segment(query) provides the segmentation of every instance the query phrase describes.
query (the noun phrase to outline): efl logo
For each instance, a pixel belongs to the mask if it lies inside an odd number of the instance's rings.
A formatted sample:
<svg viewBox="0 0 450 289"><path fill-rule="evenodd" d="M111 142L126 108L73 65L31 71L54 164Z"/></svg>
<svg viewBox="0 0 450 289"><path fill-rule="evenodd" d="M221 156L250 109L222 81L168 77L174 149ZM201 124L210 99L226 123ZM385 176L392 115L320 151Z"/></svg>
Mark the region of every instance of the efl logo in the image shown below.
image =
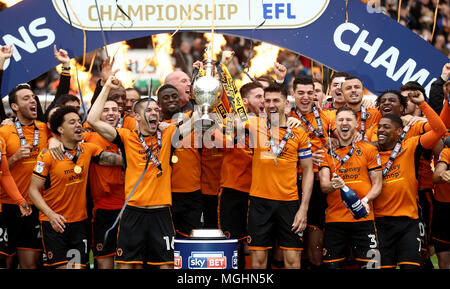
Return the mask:
<svg viewBox="0 0 450 289"><path fill-rule="evenodd" d="M226 257L225 257L223 252L191 252L191 256L188 259L188 265L189 269L226 269L227 263Z"/></svg>
<svg viewBox="0 0 450 289"><path fill-rule="evenodd" d="M174 251L174 269L181 269L182 267L182 257L180 256L180 252L178 251Z"/></svg>

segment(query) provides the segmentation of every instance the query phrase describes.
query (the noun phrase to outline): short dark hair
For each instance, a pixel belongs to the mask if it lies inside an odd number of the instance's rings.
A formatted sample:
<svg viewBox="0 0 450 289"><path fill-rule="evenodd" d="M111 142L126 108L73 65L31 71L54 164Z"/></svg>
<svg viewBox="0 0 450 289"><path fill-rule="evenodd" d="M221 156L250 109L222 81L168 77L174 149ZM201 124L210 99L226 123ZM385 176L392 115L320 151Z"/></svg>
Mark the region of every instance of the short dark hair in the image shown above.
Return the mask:
<svg viewBox="0 0 450 289"><path fill-rule="evenodd" d="M157 91L157 96L159 101L160 95L164 90L169 89L173 89L178 92L177 88L174 86L170 84L165 84L161 86L160 86Z"/></svg>
<svg viewBox="0 0 450 289"><path fill-rule="evenodd" d="M138 94L140 98L141 94L141 93L137 88L133 87L129 87L125 89L126 93L128 91L136 91Z"/></svg>
<svg viewBox="0 0 450 289"><path fill-rule="evenodd" d="M17 93L19 90L26 89L32 90L30 85L28 83L24 83L18 85L10 91L9 95L8 96L9 105L11 106L11 104L16 103L17 105Z"/></svg>
<svg viewBox="0 0 450 289"><path fill-rule="evenodd" d="M297 85L312 85L312 86L314 90L314 82L312 78L308 77L296 77L293 82L293 87L292 85L293 90L295 90Z"/></svg>
<svg viewBox="0 0 450 289"><path fill-rule="evenodd" d="M59 127L63 124L65 115L69 113L75 113L80 116L79 111L74 107L72 106L62 105L58 107L57 108L51 116L49 120L50 128L52 132L59 136L60 134L58 131L58 127Z"/></svg>
<svg viewBox="0 0 450 289"><path fill-rule="evenodd" d="M241 87L239 92L240 92L241 97L246 98L247 98L248 95L250 91L254 89L259 88L263 89L263 85L259 82L258 81L254 81L245 84Z"/></svg>
<svg viewBox="0 0 450 289"><path fill-rule="evenodd" d="M345 81L351 80L355 80L355 79L360 81L362 84L362 81L359 77L351 75L346 77L345 76Z"/></svg>
<svg viewBox="0 0 450 289"><path fill-rule="evenodd" d="M332 83L335 78L340 77L344 77L346 78L350 76L347 72L334 72L332 76L330 78L330 83Z"/></svg>
<svg viewBox="0 0 450 289"><path fill-rule="evenodd" d="M402 118L394 114L387 114L381 117L383 118L381 119L385 118L391 120L391 122L395 124L398 128L403 128L403 123Z"/></svg>
<svg viewBox="0 0 450 289"><path fill-rule="evenodd" d="M268 82L269 84L270 86L270 84L275 82L274 78L272 76L265 74L266 75L262 75L254 79L254 81L258 81L259 83L259 81Z"/></svg>
<svg viewBox="0 0 450 289"><path fill-rule="evenodd" d="M264 93L281 93L284 98L287 99L287 91L285 87L281 85L274 82L264 89Z"/></svg>
<svg viewBox="0 0 450 289"><path fill-rule="evenodd" d="M421 85L416 81L409 81L400 87L400 90L401 92L410 90L415 91L421 91L425 98L427 97L426 94L425 90L422 85Z"/></svg>
<svg viewBox="0 0 450 289"><path fill-rule="evenodd" d="M343 106L338 109L337 108L336 114L336 118L338 114L345 111L351 111L354 116L357 121L358 118L357 113L351 108L347 106Z"/></svg>
<svg viewBox="0 0 450 289"><path fill-rule="evenodd" d="M314 86L314 90L316 87L316 83L319 83L321 85L321 89L324 94L325 92L325 88L323 82L321 80L315 79L314 81L313 79Z"/></svg>
<svg viewBox="0 0 450 289"><path fill-rule="evenodd" d="M140 99L135 103L134 110L135 113L138 113L138 108L140 108L144 103L146 104L151 102L155 102L157 105L157 101L152 98L147 98L149 97Z"/></svg>
<svg viewBox="0 0 450 289"><path fill-rule="evenodd" d="M385 95L389 93L393 94L397 96L400 103L403 107L405 109L406 109L408 101L407 98L402 95L401 94L399 91L390 89L382 92L381 93L377 98L376 101L376 106L379 107L380 105L381 98Z"/></svg>
<svg viewBox="0 0 450 289"><path fill-rule="evenodd" d="M64 104L70 101L75 101L81 104L81 103L80 99L76 96L71 94L64 94L57 98L57 100L55 102L55 106L66 105Z"/></svg>

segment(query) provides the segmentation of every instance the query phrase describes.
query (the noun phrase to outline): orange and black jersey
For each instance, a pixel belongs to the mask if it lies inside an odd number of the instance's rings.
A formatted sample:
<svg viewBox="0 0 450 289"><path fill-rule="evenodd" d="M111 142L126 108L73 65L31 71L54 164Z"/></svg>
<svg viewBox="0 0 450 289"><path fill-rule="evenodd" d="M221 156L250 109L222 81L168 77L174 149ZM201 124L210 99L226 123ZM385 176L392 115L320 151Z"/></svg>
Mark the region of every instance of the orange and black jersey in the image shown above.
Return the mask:
<svg viewBox="0 0 450 289"><path fill-rule="evenodd" d="M202 194L209 195L218 195L219 190L220 186L221 174L221 168L223 164L224 155L221 148L220 150L215 148L211 149L207 148L202 148L201 153L202 153L201 166L201 190Z"/></svg>
<svg viewBox="0 0 450 289"><path fill-rule="evenodd" d="M32 201L28 198L29 186L31 182L31 175L36 164L36 160L39 154L47 145L48 138L50 138L51 134L46 124L35 120L33 125L23 125L22 128L26 142L32 146L29 157L17 161L10 171L16 183L19 190L28 203ZM9 158L19 150L21 146L20 140L15 125L5 125L0 128L0 137L4 140L6 147L6 157ZM0 197L2 203L11 204L15 204L14 200L12 200L8 194L2 190ZM33 142L35 127L39 130L39 141L38 145L33 147Z"/></svg>
<svg viewBox="0 0 450 289"><path fill-rule="evenodd" d="M395 216L405 216L414 219L418 219L418 177L420 162L420 157L425 150L420 143L420 136L415 136L403 141L401 149L394 161L389 171L384 178L381 194L374 200L374 212L376 217ZM383 169L385 167L393 150L389 151L379 151Z"/></svg>
<svg viewBox="0 0 450 289"><path fill-rule="evenodd" d="M343 179L346 185L354 191L360 199L366 196L368 192L372 187L369 172L381 170L381 164L377 148L373 145L363 142L356 142L354 145L355 149L352 155L343 165L329 153L327 149L324 154L325 158L319 169L320 170L326 167L330 169L331 176L334 172ZM327 201L328 207L326 213L326 218L325 222L354 222L372 220L374 219L372 202L369 202L370 212L367 217L356 220L341 200L340 189L327 194ZM337 148L335 152L341 159L351 150L351 145Z"/></svg>
<svg viewBox="0 0 450 289"><path fill-rule="evenodd" d="M446 182L445 183L437 184L435 186L435 199L440 202L443 202L450 203L450 183ZM438 164L442 163L446 165L446 170L450 170L450 148L444 148L441 152L439 157Z"/></svg>
<svg viewBox="0 0 450 289"><path fill-rule="evenodd" d="M298 200L297 177L297 173L300 159L311 157L311 145L306 130L301 127L292 129L285 145L281 152L276 159L277 163L275 165L275 158L270 145L269 130L266 121L260 118L255 127L250 126L250 133L257 139L252 160L252 182L249 194L253 196L267 199L283 201L293 201ZM281 127L272 129L273 137L276 144L280 144L288 129Z"/></svg>
<svg viewBox="0 0 450 289"><path fill-rule="evenodd" d="M194 132L191 132L191 134L178 141L176 144L176 148L172 148L172 160L177 160L172 162L172 175L171 180L172 192L186 193L200 190L201 186L201 158L199 150L195 146L196 141L194 138ZM184 118L191 117L192 111L182 114ZM167 123L175 123L171 120L166 120ZM177 123L181 121L183 119L179 119Z"/></svg>
<svg viewBox="0 0 450 289"><path fill-rule="evenodd" d="M18 205L22 204L25 200L22 195L19 191L13 179L9 170L8 163L6 156L6 146L4 142L0 136L0 152L1 156L0 167L0 183L2 188L14 201ZM0 212L2 212L1 200L0 198Z"/></svg>
<svg viewBox="0 0 450 289"><path fill-rule="evenodd" d="M144 136L144 140L155 156L157 156L162 168L162 174L158 177L159 170L150 159L148 162L148 167L142 180L129 200L128 205L135 206L172 205L171 192L171 175L172 169L170 163L171 148L172 137L177 128L175 125L171 125L161 132L161 148L159 149L156 134L152 136ZM127 200L134 187L144 170L147 160L147 155L143 148L139 138L138 132L127 129L123 129L117 128L117 135L113 142L121 149L123 156L127 161L127 165L125 173L125 200Z"/></svg>
<svg viewBox="0 0 450 289"><path fill-rule="evenodd" d="M93 201L94 207L107 210L112 210L119 209L123 206L124 200L124 179L122 167L118 166L107 166L99 165L95 163L91 163L89 177L90 190ZM83 135L83 140L89 143L95 144L102 148L103 151L119 154L118 146L108 141L96 132L85 132Z"/></svg>
<svg viewBox="0 0 450 289"><path fill-rule="evenodd" d="M307 132L310 140L311 146L311 150L313 153L321 149L325 145L328 138L329 134L328 134L331 129L332 124L331 122L333 118L331 111L325 110L321 110L319 113L321 124L322 122L322 135L320 137L309 128L308 124L302 121L302 124ZM313 112L303 115L307 122L312 125L318 134L319 130L318 124ZM302 120L295 110L291 110L290 116ZM316 165L313 166L314 172L318 172L318 168ZM298 172L300 176L302 171L300 165ZM334 127L334 121L333 124Z"/></svg>
<svg viewBox="0 0 450 289"><path fill-rule="evenodd" d="M95 144L83 142L79 146L80 152L76 164L71 160L66 155L64 160L60 160L54 159L48 149L44 149L39 155L32 175L45 181L44 188L42 196L49 207L55 212L65 217L68 223L81 221L87 218L86 203L86 191L87 181L89 174L89 169L91 161L98 162L98 159L103 150ZM40 211L39 217L41 221L49 221L48 217ZM77 149L66 151L73 156L77 153ZM75 169L76 165L81 168L81 172L77 173Z"/></svg>

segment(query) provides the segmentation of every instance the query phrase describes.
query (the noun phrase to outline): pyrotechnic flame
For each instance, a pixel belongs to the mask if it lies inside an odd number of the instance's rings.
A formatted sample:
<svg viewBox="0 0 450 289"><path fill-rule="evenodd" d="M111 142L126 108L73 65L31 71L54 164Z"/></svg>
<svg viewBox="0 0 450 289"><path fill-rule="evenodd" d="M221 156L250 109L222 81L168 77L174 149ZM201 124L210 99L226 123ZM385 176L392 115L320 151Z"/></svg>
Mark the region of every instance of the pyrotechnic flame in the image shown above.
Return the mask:
<svg viewBox="0 0 450 289"><path fill-rule="evenodd" d="M161 34L157 34L152 36L152 40L154 45L154 53L157 53L152 58L150 64L156 68L155 73L161 82L162 83L168 74L174 71L174 66L172 62L173 61L172 56L173 50L171 46L172 44L172 40L169 33L165 33Z"/></svg>
<svg viewBox="0 0 450 289"><path fill-rule="evenodd" d="M280 47L263 42L259 45L254 48L255 54L249 62L249 68L247 73L252 77L256 78L260 76L269 72L277 60L278 55L281 49ZM242 78L236 80L236 86L240 87L245 84L252 81L246 73L242 73Z"/></svg>
<svg viewBox="0 0 450 289"><path fill-rule="evenodd" d="M71 75L70 90L75 94L79 94L78 84L77 79L78 74L78 80L81 88L81 92L83 96L83 101L88 102L90 101L93 95L95 88L95 84L92 80L92 74L87 71L87 69L76 61L74 57L71 60L71 69L70 73ZM61 72L62 63L55 68L60 74Z"/></svg>
<svg viewBox="0 0 450 289"><path fill-rule="evenodd" d="M212 37L212 33L204 33L204 35L203 35L207 41L205 46L208 47L208 45L212 44L213 46L211 50L213 60L217 60L217 56L221 53L222 49L222 47L226 45L227 44L226 40L222 34L214 33ZM204 58L207 58L206 54L204 54Z"/></svg>
<svg viewBox="0 0 450 289"><path fill-rule="evenodd" d="M133 81L133 77L131 72L128 67L128 63L127 52L130 46L126 44L126 41L119 42L106 46L110 56L114 58L114 64L112 70L120 69L115 75L122 83L125 88L132 87Z"/></svg>
<svg viewBox="0 0 450 289"><path fill-rule="evenodd" d="M0 2L1 2L5 4L6 4L7 7L10 7L22 1L23 0L3 0L1 1Z"/></svg>

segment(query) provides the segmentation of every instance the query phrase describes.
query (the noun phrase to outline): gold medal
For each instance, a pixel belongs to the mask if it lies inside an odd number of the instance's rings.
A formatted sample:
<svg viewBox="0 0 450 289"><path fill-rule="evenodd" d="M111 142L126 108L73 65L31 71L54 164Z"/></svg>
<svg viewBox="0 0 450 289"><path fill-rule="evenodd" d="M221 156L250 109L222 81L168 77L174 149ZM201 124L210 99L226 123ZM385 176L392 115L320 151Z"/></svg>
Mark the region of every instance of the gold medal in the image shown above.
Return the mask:
<svg viewBox="0 0 450 289"><path fill-rule="evenodd" d="M171 159L172 163L177 163L178 161L178 157L175 155L173 155Z"/></svg>
<svg viewBox="0 0 450 289"><path fill-rule="evenodd" d="M158 178L162 176L162 171L159 171L157 174L157 176Z"/></svg>
<svg viewBox="0 0 450 289"><path fill-rule="evenodd" d="M77 174L80 174L82 172L82 168L80 166L76 165L74 168L74 172Z"/></svg>
<svg viewBox="0 0 450 289"><path fill-rule="evenodd" d="M347 171L347 169L343 168L342 167L339 171L340 173L345 174Z"/></svg>

